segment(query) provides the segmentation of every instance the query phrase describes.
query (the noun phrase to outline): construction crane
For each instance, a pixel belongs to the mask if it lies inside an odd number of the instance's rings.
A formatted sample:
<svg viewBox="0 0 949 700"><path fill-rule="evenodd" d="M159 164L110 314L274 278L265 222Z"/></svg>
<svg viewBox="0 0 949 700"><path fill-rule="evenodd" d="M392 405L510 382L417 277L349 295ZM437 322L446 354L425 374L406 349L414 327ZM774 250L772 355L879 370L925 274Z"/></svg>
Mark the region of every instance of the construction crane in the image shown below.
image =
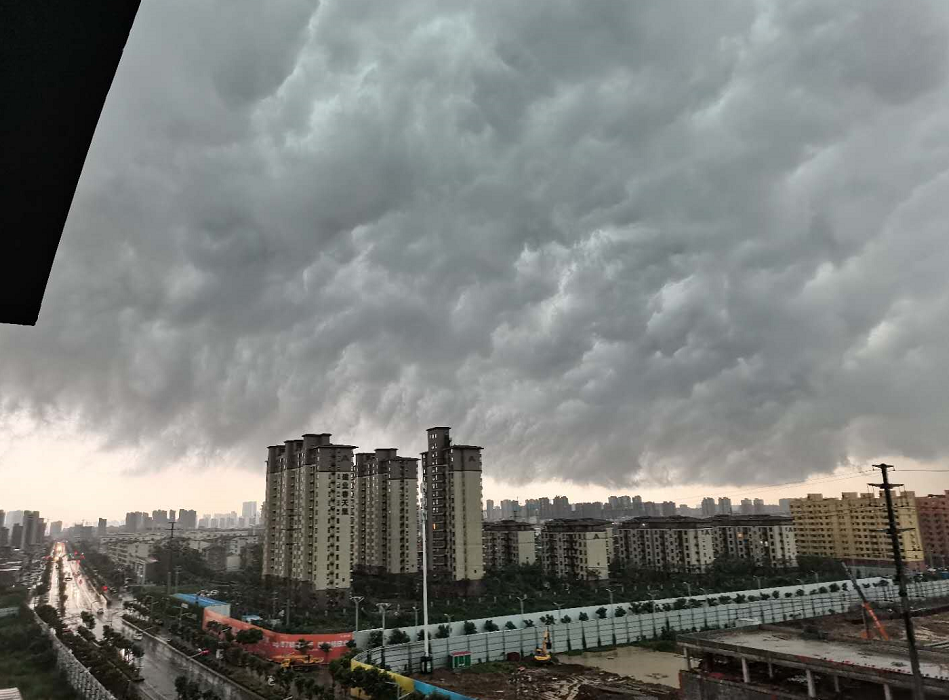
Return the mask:
<svg viewBox="0 0 949 700"><path fill-rule="evenodd" d="M861 587L852 573L845 563L841 562L842 566L849 577L862 602L861 608L865 629L863 635L865 639L872 639L870 624L871 619L881 639L889 641L889 637L885 629L879 621Z"/></svg>

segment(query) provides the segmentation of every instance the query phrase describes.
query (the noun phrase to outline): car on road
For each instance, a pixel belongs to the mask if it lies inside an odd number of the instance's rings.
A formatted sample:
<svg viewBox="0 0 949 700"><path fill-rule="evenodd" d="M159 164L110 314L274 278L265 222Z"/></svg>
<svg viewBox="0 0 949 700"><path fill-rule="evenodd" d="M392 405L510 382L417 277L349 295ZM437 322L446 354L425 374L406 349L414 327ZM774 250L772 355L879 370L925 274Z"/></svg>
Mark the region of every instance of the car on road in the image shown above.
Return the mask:
<svg viewBox="0 0 949 700"><path fill-rule="evenodd" d="M136 641L141 641L143 640L143 636L142 632L135 631L133 635L133 640Z"/></svg>

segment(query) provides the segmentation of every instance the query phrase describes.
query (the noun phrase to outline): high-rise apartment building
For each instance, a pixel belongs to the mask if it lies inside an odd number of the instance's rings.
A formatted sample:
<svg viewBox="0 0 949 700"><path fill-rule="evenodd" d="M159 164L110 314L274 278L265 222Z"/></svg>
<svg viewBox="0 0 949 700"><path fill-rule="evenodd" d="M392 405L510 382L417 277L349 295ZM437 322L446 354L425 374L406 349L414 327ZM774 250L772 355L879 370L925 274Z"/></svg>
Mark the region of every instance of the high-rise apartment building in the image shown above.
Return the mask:
<svg viewBox="0 0 949 700"><path fill-rule="evenodd" d="M101 538L107 534L107 518L98 518L97 525L97 537Z"/></svg>
<svg viewBox="0 0 949 700"><path fill-rule="evenodd" d="M702 517L710 517L716 514L717 510L714 498L708 497L702 498L701 509Z"/></svg>
<svg viewBox="0 0 949 700"><path fill-rule="evenodd" d="M674 501L664 501L661 505L660 511L662 516L676 516L676 505Z"/></svg>
<svg viewBox="0 0 949 700"><path fill-rule="evenodd" d="M560 519L565 518L570 518L573 512L568 496L555 496L552 503L551 517Z"/></svg>
<svg viewBox="0 0 949 700"><path fill-rule="evenodd" d="M15 523L10 530L10 546L16 549L23 549L25 545L23 541L23 533L24 529L22 523Z"/></svg>
<svg viewBox="0 0 949 700"><path fill-rule="evenodd" d="M264 532L263 555L263 575L304 582L319 591L350 588L352 519L351 479L354 446L331 443L330 434L303 434L302 439L288 440L283 444L268 447L266 484L267 526Z"/></svg>
<svg viewBox="0 0 949 700"><path fill-rule="evenodd" d="M0 510L0 527L4 527L5 523L5 511L1 509Z"/></svg>
<svg viewBox="0 0 949 700"><path fill-rule="evenodd" d="M883 531L889 528L884 496L870 493L844 492L840 498L826 498L819 494L808 494L805 498L791 499L790 506L794 527L798 554L841 559L856 567L889 570L894 567L890 536ZM897 527L905 530L899 534L903 557L908 569L917 570L924 568L924 557L919 532L920 528L915 493L908 491L893 494Z"/></svg>
<svg viewBox="0 0 949 700"><path fill-rule="evenodd" d="M612 560L613 532L611 523L605 520L587 519L555 519L545 522L540 537L540 555L543 568L547 572L561 578L573 578L591 580L609 578L609 565Z"/></svg>
<svg viewBox="0 0 949 700"><path fill-rule="evenodd" d="M356 453L355 460L353 493L354 515L353 522L354 532L353 567L376 573L410 574L418 572L418 459L398 456L396 448L381 448L372 453Z"/></svg>
<svg viewBox="0 0 949 700"><path fill-rule="evenodd" d="M755 514L764 514L766 511L766 506L763 499L757 498L753 499L752 508L752 512Z"/></svg>
<svg viewBox="0 0 949 700"><path fill-rule="evenodd" d="M125 518L125 531L132 533L141 531L143 528L143 517L144 513L140 512L127 512Z"/></svg>
<svg viewBox="0 0 949 700"><path fill-rule="evenodd" d="M484 520L493 520L494 502L492 499L487 499L485 503Z"/></svg>
<svg viewBox="0 0 949 700"><path fill-rule="evenodd" d="M536 562L536 536L534 527L524 522L519 522L512 520L504 520L495 522L485 522L483 528L484 565L486 569L496 569L508 566L530 564Z"/></svg>
<svg viewBox="0 0 949 700"><path fill-rule="evenodd" d="M741 500L739 507L739 514L746 515L753 514L753 502L749 499L746 498Z"/></svg>
<svg viewBox="0 0 949 700"><path fill-rule="evenodd" d="M178 514L177 529L184 530L192 530L197 529L197 513L195 510L179 509Z"/></svg>
<svg viewBox="0 0 949 700"><path fill-rule="evenodd" d="M23 533L23 547L41 543L45 533L45 522L41 522L39 511L24 510L22 519Z"/></svg>
<svg viewBox="0 0 949 700"><path fill-rule="evenodd" d="M58 537L62 534L63 526L63 521L54 521L50 523L49 530L50 539L54 539Z"/></svg>
<svg viewBox="0 0 949 700"><path fill-rule="evenodd" d="M718 499L717 514L722 515L728 515L732 514L732 503L730 498L726 497L721 497Z"/></svg>
<svg viewBox="0 0 949 700"><path fill-rule="evenodd" d="M257 520L257 502L255 501L242 502L242 510L241 517L243 518L244 526L251 526L256 524Z"/></svg>
<svg viewBox="0 0 949 700"><path fill-rule="evenodd" d="M484 574L482 531L482 448L478 446L452 444L449 427L434 427L427 430L428 449L422 454L423 493L425 498L427 551L425 555L429 571L446 575L453 580L479 580Z"/></svg>
<svg viewBox="0 0 949 700"><path fill-rule="evenodd" d="M949 564L949 490L942 494L931 494L924 497L917 497L916 501L922 546L925 559L931 567L943 567Z"/></svg>

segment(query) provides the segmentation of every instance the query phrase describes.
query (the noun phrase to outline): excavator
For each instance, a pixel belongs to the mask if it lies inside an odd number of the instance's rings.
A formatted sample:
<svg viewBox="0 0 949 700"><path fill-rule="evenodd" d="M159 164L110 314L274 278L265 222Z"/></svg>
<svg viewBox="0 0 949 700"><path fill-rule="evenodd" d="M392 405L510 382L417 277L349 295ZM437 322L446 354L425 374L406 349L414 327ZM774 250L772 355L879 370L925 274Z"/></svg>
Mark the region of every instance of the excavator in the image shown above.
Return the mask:
<svg viewBox="0 0 949 700"><path fill-rule="evenodd" d="M889 637L886 631L875 614L869 601L865 595L862 588L857 581L854 575L844 562L840 562L849 577L862 602L861 606L865 630L864 629L863 637L868 640L872 638L870 623L871 619L881 639L889 641Z"/></svg>
<svg viewBox="0 0 949 700"><path fill-rule="evenodd" d="M544 634L542 638L541 646L535 649L534 661L543 664L549 664L553 663L553 657L550 650L550 637L549 628L545 628Z"/></svg>

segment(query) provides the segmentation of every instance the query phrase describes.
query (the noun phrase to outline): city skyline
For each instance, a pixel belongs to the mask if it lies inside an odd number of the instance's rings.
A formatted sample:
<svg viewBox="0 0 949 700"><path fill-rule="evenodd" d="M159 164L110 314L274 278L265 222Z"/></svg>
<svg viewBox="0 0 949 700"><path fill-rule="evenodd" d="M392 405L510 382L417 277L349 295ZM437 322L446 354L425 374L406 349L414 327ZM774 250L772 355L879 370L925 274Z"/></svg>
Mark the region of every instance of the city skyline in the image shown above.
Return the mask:
<svg viewBox="0 0 949 700"><path fill-rule="evenodd" d="M872 472L850 475L818 476L805 483L796 483L786 486L695 486L621 490L608 487L585 487L565 482L536 482L529 490L525 487L514 488L485 474L483 501L493 500L497 506L503 499L515 499L523 503L529 498L567 496L571 503L607 501L610 495L640 495L644 501L651 500L660 503L672 499L676 504L699 505L702 497L729 496L736 511L742 498L761 498L767 503L776 503L779 498L801 497L814 492L866 491L866 482L873 481ZM127 506L117 505L113 498L103 499L102 506L84 504L96 500L94 491L78 505L67 493L36 494L26 487L17 496L18 486L14 482L4 495L0 508L9 511L34 508L51 515L54 520L62 520L65 528L84 521L94 525L99 517L106 517L110 522L124 521L124 514L131 510L153 511L156 501L164 500L159 492L152 496L130 499ZM207 513L239 511L244 501L256 501L259 509L263 501L263 468L261 473L246 480L232 479L225 484L226 495L210 500L205 494L212 494L216 491L210 484L200 497L187 500L173 483L168 486L166 508L197 510L199 518ZM944 492L946 480L941 472L923 473L907 471L921 467L919 463L904 461L907 473L899 475L906 488L920 495ZM212 484L228 472L199 474L194 477L199 483ZM490 469L490 463L485 459L486 470Z"/></svg>

